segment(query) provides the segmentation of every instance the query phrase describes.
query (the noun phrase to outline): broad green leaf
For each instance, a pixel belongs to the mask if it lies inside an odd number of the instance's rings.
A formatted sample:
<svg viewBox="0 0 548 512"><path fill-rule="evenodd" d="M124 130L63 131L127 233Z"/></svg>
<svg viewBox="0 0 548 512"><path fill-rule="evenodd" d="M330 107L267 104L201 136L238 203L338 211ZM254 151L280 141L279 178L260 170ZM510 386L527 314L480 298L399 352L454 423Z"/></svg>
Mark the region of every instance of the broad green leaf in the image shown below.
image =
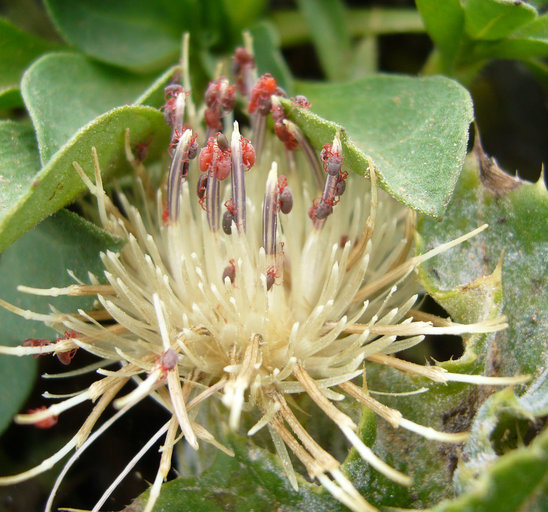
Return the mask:
<svg viewBox="0 0 548 512"><path fill-rule="evenodd" d="M53 49L57 46L27 33L16 27L6 20L0 18L0 109L17 107L22 106L22 102L20 94L18 93L21 77L25 68L37 57L43 53Z"/></svg>
<svg viewBox="0 0 548 512"><path fill-rule="evenodd" d="M262 22L249 30L253 40L253 50L259 76L265 73L270 73L275 77L279 84L288 94L292 94L294 88L291 73L279 49L279 38L274 26L266 22Z"/></svg>
<svg viewBox="0 0 548 512"><path fill-rule="evenodd" d="M518 511L543 512L548 506L548 430L544 429L528 446L522 446L498 458L494 452L480 451L483 464L475 467L459 467L460 478L463 473L468 473L469 488L466 493L451 501L446 501L433 508L430 512L479 512L494 510L498 512L514 512ZM513 410L516 406L512 391L508 389L492 396L483 406L476 421L475 428L482 435L486 445L490 445L489 435L493 434L496 423L493 421L495 412ZM490 459L490 464L485 465L485 461Z"/></svg>
<svg viewBox="0 0 548 512"><path fill-rule="evenodd" d="M93 176L92 146L97 149L102 172L105 177L129 168L124 151L125 130L129 128L132 143L150 143L149 150L150 158L155 158L167 147L169 131L162 114L155 109L143 106L126 106L114 109L98 117L77 132L34 177L33 181L19 191L17 201L12 197L10 201L11 207L2 211L0 219L0 251L4 250L16 239L42 219L62 208L86 189L73 167L73 162L78 161L88 175Z"/></svg>
<svg viewBox="0 0 548 512"><path fill-rule="evenodd" d="M85 56L70 54L48 54L37 61L25 72L22 83L22 94L36 131L42 163L46 164L52 157L81 127L112 108L131 103L153 82L153 76L138 76L88 60Z"/></svg>
<svg viewBox="0 0 548 512"><path fill-rule="evenodd" d="M359 174L368 175L368 154L377 166L381 185L386 191L408 206L428 215L440 216L449 202L464 160L468 135L468 126L472 119L472 105L468 92L457 83L444 77L416 78L401 76L376 75L349 83L332 85L300 83L296 92L306 95L312 103L311 111L292 109L290 114L314 145L319 148L332 140L338 129L345 128L341 135L346 166Z"/></svg>
<svg viewBox="0 0 548 512"><path fill-rule="evenodd" d="M344 8L341 0L298 0L298 6L310 30L318 59L326 76L331 80L342 81L350 77L350 37L345 22Z"/></svg>
<svg viewBox="0 0 548 512"><path fill-rule="evenodd" d="M524 59L532 57L544 57L548 55L548 14L544 14L518 30L509 37L500 41L490 42L478 42L474 47L473 57L478 58L503 58Z"/></svg>
<svg viewBox="0 0 548 512"><path fill-rule="evenodd" d="M63 312L73 312L80 308L90 308L94 299L67 297L58 298L40 297L19 293L16 288L21 284L37 287L65 286L74 283L67 273L67 269L72 270L79 279L86 280L88 271L101 275L102 265L98 252L118 247L120 243L109 235L73 213L62 210L42 223L20 239L12 246L0 255L0 298L22 308L38 312L48 312L50 303ZM18 358L11 356L0 355L0 432L4 430L23 403L33 384L37 362L31 357ZM21 344L27 337L55 339L55 331L39 322L24 319L0 307L0 344L13 346Z"/></svg>
<svg viewBox="0 0 548 512"><path fill-rule="evenodd" d="M460 0L446 0L442 2L435 0L416 0L417 7L424 21L428 33L432 40L442 53L446 62L449 65L454 60L460 45L464 24L464 11Z"/></svg>
<svg viewBox="0 0 548 512"><path fill-rule="evenodd" d="M510 35L520 27L530 22L537 16L537 12L535 8L525 2L516 2L513 0L468 0L464 3L465 23L465 29L467 33L472 39L493 40L505 38Z"/></svg>
<svg viewBox="0 0 548 512"><path fill-rule="evenodd" d="M61 35L70 43L84 53L97 59L121 67L138 71L157 70L177 60L180 50L181 34L200 23L196 0L177 2L162 0L151 2L144 0L120 0L113 2L106 0L95 0L91 2L84 0L46 0L46 6Z"/></svg>
<svg viewBox="0 0 548 512"><path fill-rule="evenodd" d="M2 185L0 199L0 220L4 217L9 210L15 206L21 194L32 186L34 177L40 168L40 164L34 131L30 125L26 123L7 120L0 122L0 181Z"/></svg>

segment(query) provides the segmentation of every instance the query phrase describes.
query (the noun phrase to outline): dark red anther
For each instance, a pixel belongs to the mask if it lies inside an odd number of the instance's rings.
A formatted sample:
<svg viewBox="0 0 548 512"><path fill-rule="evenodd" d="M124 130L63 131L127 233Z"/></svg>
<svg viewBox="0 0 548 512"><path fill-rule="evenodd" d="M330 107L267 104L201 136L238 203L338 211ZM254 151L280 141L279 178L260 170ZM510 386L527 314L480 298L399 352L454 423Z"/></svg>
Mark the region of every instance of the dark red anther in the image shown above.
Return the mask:
<svg viewBox="0 0 548 512"><path fill-rule="evenodd" d="M339 246L341 249L345 247L347 242L349 241L349 239L348 235L342 235L339 242Z"/></svg>
<svg viewBox="0 0 548 512"><path fill-rule="evenodd" d="M337 151L333 152L333 146L330 144L325 144L321 152L321 158L325 172L332 176L337 176L339 173L342 165L343 159L342 155Z"/></svg>
<svg viewBox="0 0 548 512"><path fill-rule="evenodd" d="M223 272L222 277L224 283L227 277L231 283L235 283L234 282L236 274L235 260L231 259L230 261L229 259L229 265L225 268Z"/></svg>
<svg viewBox="0 0 548 512"><path fill-rule="evenodd" d="M212 136L207 142L206 146L201 149L199 157L199 167L201 171L205 173L209 170L214 153L214 146L215 142Z"/></svg>
<svg viewBox="0 0 548 512"><path fill-rule="evenodd" d="M231 167L231 150L227 142L227 149L223 150L220 148L216 137L210 137L206 146L202 148L199 157L199 167L202 172L208 172L210 176L214 176L219 180L223 180L230 175Z"/></svg>
<svg viewBox="0 0 548 512"><path fill-rule="evenodd" d="M244 165L248 170L254 165L255 161L255 150L253 146L249 140L245 138L241 137L241 141L242 161Z"/></svg>
<svg viewBox="0 0 548 512"><path fill-rule="evenodd" d="M227 208L223 215L222 222L222 228L224 232L229 236L232 232L232 222L236 220L236 206L232 198L228 199L223 205Z"/></svg>
<svg viewBox="0 0 548 512"><path fill-rule="evenodd" d="M335 195L339 197L342 196L345 191L346 187L346 180L348 177L348 172L344 171L341 171L338 176L335 191Z"/></svg>
<svg viewBox="0 0 548 512"><path fill-rule="evenodd" d="M221 181L225 179L230 175L231 170L231 166L230 149L228 153L222 152L217 162L216 175L217 179Z"/></svg>
<svg viewBox="0 0 548 512"><path fill-rule="evenodd" d="M161 354L160 359L160 365L163 372L168 372L166 371L173 370L177 366L178 360L178 355L176 351L170 348Z"/></svg>
<svg viewBox="0 0 548 512"><path fill-rule="evenodd" d="M204 112L204 119L207 125L210 129L218 131L221 130L223 126L219 116L212 108L207 108Z"/></svg>
<svg viewBox="0 0 548 512"><path fill-rule="evenodd" d="M299 107L306 109L309 109L311 106L311 102L309 102L306 96L302 95L297 95L293 100L294 104Z"/></svg>
<svg viewBox="0 0 548 512"><path fill-rule="evenodd" d="M336 196L341 196L345 192L346 186L346 182L343 180L339 180L341 181L337 181L336 188L336 192L335 190Z"/></svg>
<svg viewBox="0 0 548 512"><path fill-rule="evenodd" d="M279 196L280 207L280 211L284 214L288 214L291 212L293 205L293 196L290 187L285 187Z"/></svg>
<svg viewBox="0 0 548 512"><path fill-rule="evenodd" d="M65 365L69 365L76 354L78 347L62 352L58 352L57 356L60 362ZM64 337L58 337L56 341L57 342L74 338L78 337L78 334L73 330L69 330L64 332Z"/></svg>
<svg viewBox="0 0 548 512"><path fill-rule="evenodd" d="M267 115L272 109L272 105L271 96L277 93L278 87L276 80L269 74L265 74L258 79L251 92L250 101L248 107L249 112L252 113L256 111L263 115Z"/></svg>
<svg viewBox="0 0 548 512"><path fill-rule="evenodd" d="M278 184L277 182L278 190L278 203L279 209L282 213L287 214L292 210L293 204L293 196L291 190L288 186L287 177L281 174L278 178Z"/></svg>
<svg viewBox="0 0 548 512"><path fill-rule="evenodd" d="M341 168L342 162L342 158L339 156L332 156L327 162L325 166L325 169L328 174L332 176L337 176Z"/></svg>
<svg viewBox="0 0 548 512"><path fill-rule="evenodd" d="M226 136L222 133L218 133L217 136L216 141L218 146L221 151L225 152L229 150L230 146Z"/></svg>
<svg viewBox="0 0 548 512"><path fill-rule="evenodd" d="M172 125L174 124L174 118L175 114L177 97L181 94L185 94L184 88L180 85L172 84L165 87L164 92L166 102L162 108L164 112L164 116L167 124Z"/></svg>
<svg viewBox="0 0 548 512"><path fill-rule="evenodd" d="M74 357L75 357L77 351L77 347L73 349L65 352L61 352L57 354L58 360L64 365L69 365Z"/></svg>
<svg viewBox="0 0 548 512"><path fill-rule="evenodd" d="M270 290L275 283L276 280L279 276L279 272L276 266L272 265L272 266L268 267L266 273L266 285L267 291Z"/></svg>
<svg viewBox="0 0 548 512"><path fill-rule="evenodd" d="M33 424L36 428L43 429L48 429L52 427L57 424L58 420L58 416L54 415L35 422ZM31 414L47 410L47 406L43 406L38 408L28 410L27 413Z"/></svg>
<svg viewBox="0 0 548 512"><path fill-rule="evenodd" d="M190 160L195 159L198 153L198 149L199 147L197 141L196 142L197 135L193 135L191 139L191 142L188 151L188 159Z"/></svg>
<svg viewBox="0 0 548 512"><path fill-rule="evenodd" d="M200 200L204 197L206 192L207 182L208 175L205 173L200 175L197 184L197 193L198 197Z"/></svg>
<svg viewBox="0 0 548 512"><path fill-rule="evenodd" d="M308 213L309 217L313 220L322 220L328 217L333 211L333 205L325 202L320 198L314 198L313 205L310 209Z"/></svg>
<svg viewBox="0 0 548 512"><path fill-rule="evenodd" d="M333 206L325 202L321 202L318 206L315 211L315 218L319 220L322 220L328 217L333 211Z"/></svg>
<svg viewBox="0 0 548 512"><path fill-rule="evenodd" d="M223 213L222 222L222 228L224 233L228 235L231 235L232 231L232 222L235 221L235 217L233 213L231 211L227 210Z"/></svg>
<svg viewBox="0 0 548 512"><path fill-rule="evenodd" d="M50 341L47 339L41 339L29 338L25 340L24 340L21 345L25 347L41 347L45 346L50 345ZM42 355L47 355L47 353L45 354L33 354L33 358L37 358L41 356Z"/></svg>
<svg viewBox="0 0 548 512"><path fill-rule="evenodd" d="M296 138L291 134L286 125L283 121L276 121L274 124L274 131L277 136L284 144L287 150L294 151L298 146L298 142Z"/></svg>
<svg viewBox="0 0 548 512"><path fill-rule="evenodd" d="M245 75L254 68L255 64L254 57L243 47L236 47L233 59L233 75L237 83L238 88L241 93L245 95L247 93L245 83Z"/></svg>
<svg viewBox="0 0 548 512"><path fill-rule="evenodd" d="M205 112L204 116L207 126L214 130L220 130L222 127L221 118L225 116L233 110L236 101L235 94L235 87L231 86L226 78L220 77L209 84L205 94L205 102L208 107Z"/></svg>

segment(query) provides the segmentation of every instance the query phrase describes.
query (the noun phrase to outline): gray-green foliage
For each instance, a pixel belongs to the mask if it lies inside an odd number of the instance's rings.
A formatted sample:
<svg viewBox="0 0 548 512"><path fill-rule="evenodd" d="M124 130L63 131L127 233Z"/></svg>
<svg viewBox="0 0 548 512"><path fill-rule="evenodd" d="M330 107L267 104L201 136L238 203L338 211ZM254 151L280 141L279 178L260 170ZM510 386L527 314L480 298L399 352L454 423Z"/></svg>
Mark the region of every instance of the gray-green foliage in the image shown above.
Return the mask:
<svg viewBox="0 0 548 512"><path fill-rule="evenodd" d="M162 88L177 74L182 31L191 31L191 69L197 94L220 56L240 41L241 29L249 29L254 38L259 72L271 71L290 94L305 93L313 103L311 111L291 110L290 114L319 150L341 127L347 168L367 176L368 156L377 165L381 186L403 203L438 220L423 216L418 227L417 251L422 252L487 222L491 226L478 237L425 264L418 273L424 288L459 322L477 321L479 312L490 316L505 314L510 327L501 333L466 337L464 357L442 364L451 371L493 375L532 374L531 385L494 393L464 384L436 385L368 363L367 378L372 390L392 392L427 387L427 393L406 397L383 397L383 401L418 423L449 431L472 430L467 445L453 448L393 428L364 410L360 434L379 456L414 479L409 490L385 479L350 452L343 467L357 488L375 505L407 508L432 507L432 512L546 510L547 432L526 443L548 412L546 266L548 254L547 197L543 185L523 183L503 192L485 186L480 177L478 154L470 157L460 178L473 108L467 91L451 79L372 75L349 83L347 79L368 74L377 61L377 35L426 30L436 47L424 70L455 76L465 84L492 58L518 58L537 68L539 77L548 76L540 58L548 54L548 15L539 15L532 3L497 0L417 0L417 10L363 9L350 13L339 0L298 1L300 11L280 12L273 19L281 34L260 18L266 3L247 0L159 2L45 0L47 9L66 47L22 31L6 20L0 20L0 109L26 106L29 119L13 120L9 109L0 123L0 278L1 298L23 307L45 312L48 301L16 293L15 285L60 286L70 283L67 267L84 280L88 269L100 275L99 252L120 244L81 218L61 209L86 191L72 165L77 160L89 175L93 172L91 146L96 147L106 181L129 171L122 145L127 127L133 144L148 144L147 164L161 160L167 146L169 130L158 108L163 100ZM286 510L343 510L328 494L303 479L298 493L290 487L276 457L232 433L223 437L237 455L233 460L222 453L201 477L186 476L166 484L155 510L185 511L249 510L253 507ZM35 360L0 357L0 429L4 429L24 401L35 376ZM280 53L278 45L311 39L329 84L295 83ZM2 344L17 344L28 337L55 337L51 331L0 310ZM68 312L88 303L60 299L54 306ZM132 510L138 510L145 498L140 498Z"/></svg>

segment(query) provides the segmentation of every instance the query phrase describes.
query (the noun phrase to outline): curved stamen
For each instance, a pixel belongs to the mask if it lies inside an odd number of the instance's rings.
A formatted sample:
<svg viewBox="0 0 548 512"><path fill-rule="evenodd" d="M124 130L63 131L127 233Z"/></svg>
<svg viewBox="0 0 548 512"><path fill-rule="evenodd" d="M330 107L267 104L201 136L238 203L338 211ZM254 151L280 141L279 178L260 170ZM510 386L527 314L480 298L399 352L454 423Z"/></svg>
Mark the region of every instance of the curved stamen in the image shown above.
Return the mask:
<svg viewBox="0 0 548 512"><path fill-rule="evenodd" d="M246 224L246 201L245 180L244 173L245 171L242 158L241 143L241 138L238 123L234 121L234 127L231 140L232 162L232 196L235 207L235 222L239 233L245 232Z"/></svg>
<svg viewBox="0 0 548 512"><path fill-rule="evenodd" d="M278 206L278 189L277 166L276 162L273 162L267 179L265 196L263 206L263 230L262 234L263 246L267 255L276 255L276 236L277 228Z"/></svg>

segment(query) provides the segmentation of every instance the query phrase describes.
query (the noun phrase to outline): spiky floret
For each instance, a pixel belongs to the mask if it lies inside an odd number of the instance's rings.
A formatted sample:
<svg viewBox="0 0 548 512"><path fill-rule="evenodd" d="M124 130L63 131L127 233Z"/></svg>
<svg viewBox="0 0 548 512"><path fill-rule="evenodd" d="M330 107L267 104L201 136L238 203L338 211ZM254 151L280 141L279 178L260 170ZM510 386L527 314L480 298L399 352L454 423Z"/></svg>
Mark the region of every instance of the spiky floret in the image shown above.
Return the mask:
<svg viewBox="0 0 548 512"><path fill-rule="evenodd" d="M100 308L75 314L36 314L0 301L2 306L29 319L45 322L61 332L75 332L51 344L0 348L0 352L19 356L42 353L67 353L78 347L97 356L101 362L92 368L103 376L86 390L44 410L18 415L16 421L34 424L57 415L88 399L96 403L86 422L64 448L36 468L16 476L0 478L0 484L15 483L43 472L75 448L55 485L47 505L49 511L60 480L83 451L120 416L149 395L172 413L172 417L146 444L94 507L96 511L144 451L165 436L160 465L146 509L151 510L170 467L173 446L180 430L191 447L198 449L200 439L228 452L195 418L198 407L218 398L226 406L228 426L237 430L243 410L258 409L261 418L248 432L251 436L266 425L292 484L297 488L297 480L287 448L302 462L308 472L345 505L356 511L374 510L342 474L339 463L313 439L295 416L288 395L306 394L332 420L364 460L390 478L406 486L410 479L378 458L358 437L356 424L333 403L345 397L369 407L394 426L407 428L428 438L460 443L466 434L442 433L410 421L377 401L351 381L363 374L362 365L365 359L442 382L453 380L502 385L523 382L523 378L496 379L451 374L438 367L422 367L395 358L392 354L419 343L426 334L489 332L506 327L502 317L469 326L445 321L438 325L412 318L418 290L413 271L419 264L479 233L485 226L419 256L412 257L414 214L377 189L374 163L369 163L369 180L355 176L348 181L343 201L336 185L347 178L342 173L342 148L338 135L326 151L324 186L318 187L320 164L292 166L285 179L278 179L280 161L268 140L263 141L260 163L248 174L244 168L249 149L235 122L228 142L216 137L224 158L231 158L231 180L217 179L214 147L208 161L205 195L198 200L193 192L200 173L192 160L196 135L182 127L180 111L173 127L172 162L165 192L158 191L154 203L138 178L134 198L119 194L123 214L105 193L95 152L95 183L75 164L76 169L96 199L102 228L128 241L122 249L101 254L105 275L69 287L44 290L20 287L23 292L47 295L96 295ZM332 206L329 218L308 217L312 199L320 192L322 203ZM232 205L230 234L218 228L221 203ZM280 194L287 184L293 192L290 214L280 214ZM110 403L120 410L93 433L94 425ZM129 380L137 383L133 390L119 397L120 390ZM296 127L289 125L301 145L309 144ZM313 149L305 146L306 159L315 158ZM168 216L164 215L164 195L167 199ZM118 362L119 369L106 369Z"/></svg>

